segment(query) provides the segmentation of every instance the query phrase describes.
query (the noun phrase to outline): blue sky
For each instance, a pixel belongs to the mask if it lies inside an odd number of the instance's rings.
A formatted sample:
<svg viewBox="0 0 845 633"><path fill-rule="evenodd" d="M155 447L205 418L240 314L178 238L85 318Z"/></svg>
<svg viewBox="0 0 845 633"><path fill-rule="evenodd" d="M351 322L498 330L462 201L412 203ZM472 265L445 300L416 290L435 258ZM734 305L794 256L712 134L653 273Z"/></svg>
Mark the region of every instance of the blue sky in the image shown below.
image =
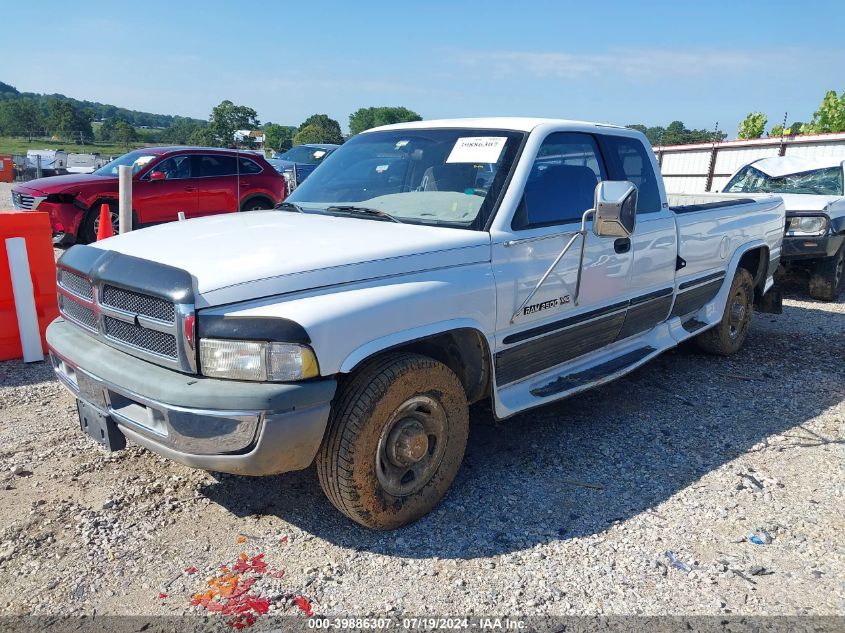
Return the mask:
<svg viewBox="0 0 845 633"><path fill-rule="evenodd" d="M59 93L141 110L206 118L212 107L224 99L256 108L261 120L296 125L313 112L327 113L347 128L349 113L362 106L403 104L428 118L499 115L549 116L617 123L665 124L678 118L690 126L712 129L716 123L733 138L738 123L749 110L765 111L772 125L789 112L789 120L809 120L827 89L845 90L845 2L717 1L698 2L584 1L364 2L193 1L88 2L17 2L3 7L3 50L0 79L24 91Z"/></svg>

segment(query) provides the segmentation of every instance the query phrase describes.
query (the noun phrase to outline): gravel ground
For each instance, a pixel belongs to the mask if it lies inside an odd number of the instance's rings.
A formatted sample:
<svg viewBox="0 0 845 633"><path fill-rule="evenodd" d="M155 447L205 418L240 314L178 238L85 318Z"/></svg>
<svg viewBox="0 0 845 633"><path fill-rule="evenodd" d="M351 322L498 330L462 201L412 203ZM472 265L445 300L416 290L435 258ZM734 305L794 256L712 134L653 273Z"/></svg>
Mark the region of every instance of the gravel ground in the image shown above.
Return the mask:
<svg viewBox="0 0 845 633"><path fill-rule="evenodd" d="M0 183L0 210L7 210L12 209L11 195L12 183Z"/></svg>
<svg viewBox="0 0 845 633"><path fill-rule="evenodd" d="M322 615L573 614L721 615L742 614L836 615L845 613L845 471L842 464L845 439L845 301L829 305L811 300L796 286L789 289L783 316L756 315L746 349L730 359L708 357L685 345L612 384L504 422L495 422L487 405L474 408L466 461L444 504L418 524L390 533L368 532L339 515L322 495L313 470L260 479L208 474L171 463L137 447L107 455L79 432L73 399L61 389L44 363L0 362L0 614L179 614L193 611L189 601L242 552L267 564L252 592L268 598L273 612L303 614L295 602L301 595Z"/></svg>

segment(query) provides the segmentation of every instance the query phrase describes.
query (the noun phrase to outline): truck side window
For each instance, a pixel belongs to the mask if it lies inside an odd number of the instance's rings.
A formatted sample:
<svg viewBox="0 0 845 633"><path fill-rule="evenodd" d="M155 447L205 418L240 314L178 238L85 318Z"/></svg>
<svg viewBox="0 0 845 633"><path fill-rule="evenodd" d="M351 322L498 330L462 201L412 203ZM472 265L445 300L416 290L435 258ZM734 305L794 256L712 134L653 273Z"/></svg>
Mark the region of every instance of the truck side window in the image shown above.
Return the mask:
<svg viewBox="0 0 845 633"><path fill-rule="evenodd" d="M595 139L589 134L573 132L557 132L548 136L541 145L525 186L523 197L512 222L512 229L519 230L580 221L584 212L593 206L595 187L599 181L606 179L605 169Z"/></svg>
<svg viewBox="0 0 845 633"><path fill-rule="evenodd" d="M646 149L638 139L620 136L608 135L601 135L599 141L607 164L611 180L627 180L633 182L638 188L637 214L658 212L662 206L655 173L649 156Z"/></svg>

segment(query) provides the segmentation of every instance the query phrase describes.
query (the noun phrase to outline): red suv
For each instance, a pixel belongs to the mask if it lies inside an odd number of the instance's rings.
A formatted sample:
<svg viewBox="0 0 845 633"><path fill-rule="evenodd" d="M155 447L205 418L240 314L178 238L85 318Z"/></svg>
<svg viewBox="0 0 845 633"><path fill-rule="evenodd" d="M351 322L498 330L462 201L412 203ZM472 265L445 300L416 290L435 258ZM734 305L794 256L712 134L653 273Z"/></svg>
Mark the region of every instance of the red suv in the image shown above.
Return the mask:
<svg viewBox="0 0 845 633"><path fill-rule="evenodd" d="M112 222L117 233L118 167L122 165L133 166L133 228L175 220L180 211L191 217L231 212L272 208L284 199L287 192L284 178L259 154L234 150L209 148L158 147L135 150L107 164L91 174L75 174L38 179L14 187L12 193L13 206L17 209L45 211L49 214L56 241L88 243L96 239L101 203L108 203L111 209Z"/></svg>

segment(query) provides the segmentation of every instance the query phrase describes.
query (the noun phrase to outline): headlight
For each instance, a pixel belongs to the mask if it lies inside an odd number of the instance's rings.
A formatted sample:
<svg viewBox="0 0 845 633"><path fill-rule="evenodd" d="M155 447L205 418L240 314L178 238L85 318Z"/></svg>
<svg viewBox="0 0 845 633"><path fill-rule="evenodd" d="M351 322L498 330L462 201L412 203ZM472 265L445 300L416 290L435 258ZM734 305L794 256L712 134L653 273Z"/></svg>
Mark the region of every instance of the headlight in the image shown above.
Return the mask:
<svg viewBox="0 0 845 633"><path fill-rule="evenodd" d="M800 216L798 217L792 217L789 221L786 232L786 236L820 236L825 234L827 230L828 221L826 217L822 216Z"/></svg>
<svg viewBox="0 0 845 633"><path fill-rule="evenodd" d="M245 341L202 338L200 342L200 360L202 373L206 376L241 380L262 381L295 381L313 377L320 374L316 358L312 349L304 345L288 343Z"/></svg>

